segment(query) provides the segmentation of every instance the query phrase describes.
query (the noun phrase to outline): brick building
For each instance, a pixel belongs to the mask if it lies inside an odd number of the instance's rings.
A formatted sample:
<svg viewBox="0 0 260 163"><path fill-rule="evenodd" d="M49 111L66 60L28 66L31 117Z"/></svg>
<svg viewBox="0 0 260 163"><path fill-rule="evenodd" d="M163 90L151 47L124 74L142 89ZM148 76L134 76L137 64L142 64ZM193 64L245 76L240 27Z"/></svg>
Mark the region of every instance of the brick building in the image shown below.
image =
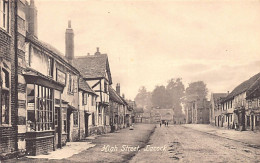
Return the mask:
<svg viewBox="0 0 260 163"><path fill-rule="evenodd" d="M17 10L16 12L15 8L17 4L15 0L0 0L0 73L1 80L0 85L0 103L1 107L0 112L0 159L7 158L11 155L18 153L17 134L17 123L23 123L24 120L21 119L17 120L17 101L16 82L17 78L16 73L17 75L16 66L16 57L17 51L15 47L17 43L17 38L15 25L17 22L16 16Z"/></svg>

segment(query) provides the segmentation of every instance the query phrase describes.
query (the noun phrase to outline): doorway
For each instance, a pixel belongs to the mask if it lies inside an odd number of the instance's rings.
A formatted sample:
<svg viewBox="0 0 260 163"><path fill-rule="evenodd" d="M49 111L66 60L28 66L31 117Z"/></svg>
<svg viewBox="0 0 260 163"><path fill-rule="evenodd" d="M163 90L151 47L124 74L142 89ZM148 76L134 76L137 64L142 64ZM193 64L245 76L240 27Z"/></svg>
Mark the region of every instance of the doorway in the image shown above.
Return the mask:
<svg viewBox="0 0 260 163"><path fill-rule="evenodd" d="M89 114L85 113L84 120L85 118L85 137L88 137L89 134L87 133L89 132L88 129L88 128Z"/></svg>

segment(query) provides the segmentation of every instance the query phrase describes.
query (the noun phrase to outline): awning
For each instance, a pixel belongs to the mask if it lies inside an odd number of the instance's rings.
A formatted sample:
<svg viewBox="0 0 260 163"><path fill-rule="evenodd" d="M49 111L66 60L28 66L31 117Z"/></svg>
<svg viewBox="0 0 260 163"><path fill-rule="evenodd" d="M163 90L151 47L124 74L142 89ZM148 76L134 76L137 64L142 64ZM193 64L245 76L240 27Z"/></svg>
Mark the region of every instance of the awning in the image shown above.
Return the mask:
<svg viewBox="0 0 260 163"><path fill-rule="evenodd" d="M50 88L57 90L62 91L65 86L65 85L62 84L57 82L52 79L46 77L38 73L31 70L28 70L23 74L25 78L27 84L36 84L44 86Z"/></svg>

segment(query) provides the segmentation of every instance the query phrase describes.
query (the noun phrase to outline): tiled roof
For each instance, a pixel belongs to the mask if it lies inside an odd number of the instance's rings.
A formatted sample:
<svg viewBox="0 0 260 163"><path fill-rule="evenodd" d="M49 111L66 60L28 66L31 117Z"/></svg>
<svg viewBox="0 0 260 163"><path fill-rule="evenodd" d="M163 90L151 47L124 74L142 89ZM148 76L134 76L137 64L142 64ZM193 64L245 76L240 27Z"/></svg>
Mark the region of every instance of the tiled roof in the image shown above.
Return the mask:
<svg viewBox="0 0 260 163"><path fill-rule="evenodd" d="M216 105L220 104L223 99L227 96L227 93L214 93L213 92L212 97L214 101L215 106Z"/></svg>
<svg viewBox="0 0 260 163"><path fill-rule="evenodd" d="M74 66L80 71L84 78L105 78L106 76L106 71L108 74L108 79L111 85L112 83L112 81L110 71L107 54L100 54L96 55L90 55L82 57L78 57L74 58L73 63Z"/></svg>
<svg viewBox="0 0 260 163"><path fill-rule="evenodd" d="M258 78L251 86L248 90L247 94L248 98L250 96L251 97L252 96L259 95L260 93L259 94L260 90L260 78Z"/></svg>
<svg viewBox="0 0 260 163"><path fill-rule="evenodd" d="M234 98L234 96L238 95L244 92L247 92L252 85L258 80L259 80L260 76L260 73L259 73L255 75L249 79L245 81L239 85L229 94L228 95L225 99L225 101L229 100L233 98Z"/></svg>
<svg viewBox="0 0 260 163"><path fill-rule="evenodd" d="M118 103L124 105L124 103L120 97L116 92L110 85L108 89L109 91L109 99Z"/></svg>
<svg viewBox="0 0 260 163"><path fill-rule="evenodd" d="M80 76L79 83L79 89L80 89L89 93L97 95L90 87L86 81L82 78Z"/></svg>

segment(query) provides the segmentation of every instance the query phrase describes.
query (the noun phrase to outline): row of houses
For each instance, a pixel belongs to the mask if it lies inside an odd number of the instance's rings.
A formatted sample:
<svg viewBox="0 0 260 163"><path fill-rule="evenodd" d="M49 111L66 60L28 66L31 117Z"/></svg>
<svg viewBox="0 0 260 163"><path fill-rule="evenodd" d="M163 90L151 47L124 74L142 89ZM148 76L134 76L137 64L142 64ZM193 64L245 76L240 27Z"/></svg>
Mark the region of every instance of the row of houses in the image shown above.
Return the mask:
<svg viewBox="0 0 260 163"><path fill-rule="evenodd" d="M108 55L100 52L98 47L95 54L79 57L74 57L74 34L70 20L65 33L65 55L49 44L38 39L37 14L37 9L33 0L30 3L25 0L0 0L0 74L1 80L0 94L1 98L0 102L1 106L0 113L0 159L6 158L12 155L23 154L33 155L44 154L62 147L69 141L76 141L82 139L92 134L100 134L109 132L129 126L133 121L133 108L120 94L120 84L117 84L116 91L112 88L112 77L109 66Z"/></svg>
<svg viewBox="0 0 260 163"><path fill-rule="evenodd" d="M246 130L260 130L260 72L249 79L245 81L239 85L230 93L212 93L211 98L210 117L210 123L215 126L223 127L232 129L241 130L241 131Z"/></svg>

